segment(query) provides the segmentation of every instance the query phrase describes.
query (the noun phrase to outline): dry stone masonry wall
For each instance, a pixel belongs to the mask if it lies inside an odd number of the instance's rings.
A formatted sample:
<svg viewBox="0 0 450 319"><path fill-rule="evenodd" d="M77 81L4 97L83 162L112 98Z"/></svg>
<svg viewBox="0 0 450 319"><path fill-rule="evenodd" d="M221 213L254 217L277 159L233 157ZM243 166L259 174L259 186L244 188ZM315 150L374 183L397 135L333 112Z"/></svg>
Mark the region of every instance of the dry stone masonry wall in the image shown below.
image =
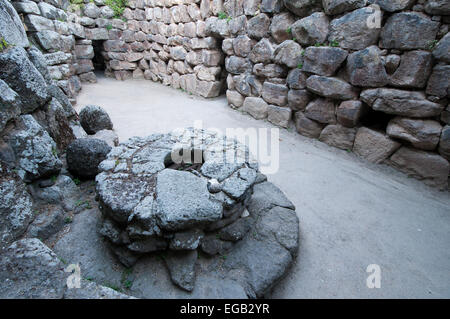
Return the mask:
<svg viewBox="0 0 450 319"><path fill-rule="evenodd" d="M224 16L207 18L207 29L213 36L223 38L222 49L226 55L225 66L228 73L226 94L230 106L248 113L258 119L266 119L276 125L288 128L292 120L298 133L312 138L316 138L332 146L351 151L372 162L386 162L412 176L422 179L428 184L447 189L449 170L449 127L450 37L448 32L450 20L450 1L356 0L262 0L244 1L224 1Z"/></svg>

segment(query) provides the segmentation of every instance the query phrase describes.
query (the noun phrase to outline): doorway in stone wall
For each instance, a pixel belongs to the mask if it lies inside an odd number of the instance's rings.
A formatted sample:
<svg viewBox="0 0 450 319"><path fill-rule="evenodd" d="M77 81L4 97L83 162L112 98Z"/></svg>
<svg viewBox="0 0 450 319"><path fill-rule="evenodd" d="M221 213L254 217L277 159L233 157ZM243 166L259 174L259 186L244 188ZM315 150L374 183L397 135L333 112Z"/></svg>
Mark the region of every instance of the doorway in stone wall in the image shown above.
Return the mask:
<svg viewBox="0 0 450 319"><path fill-rule="evenodd" d="M92 43L93 48L94 52L94 56L92 60L94 66L94 70L96 74L99 74L104 75L104 73L106 69L105 59L103 55L104 50L103 47L104 41L102 40L93 40Z"/></svg>

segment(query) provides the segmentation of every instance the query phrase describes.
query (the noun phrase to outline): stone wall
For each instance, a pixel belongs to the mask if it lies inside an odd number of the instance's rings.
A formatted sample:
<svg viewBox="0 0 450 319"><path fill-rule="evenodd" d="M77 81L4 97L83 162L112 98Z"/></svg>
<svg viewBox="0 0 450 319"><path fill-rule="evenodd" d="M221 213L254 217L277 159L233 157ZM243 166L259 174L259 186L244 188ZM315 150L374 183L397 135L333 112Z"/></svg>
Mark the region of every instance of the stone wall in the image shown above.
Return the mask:
<svg viewBox="0 0 450 319"><path fill-rule="evenodd" d="M450 1L360 0L248 0L224 1L226 16L207 18L207 30L215 37L223 38L222 49L226 55L225 66L229 74L227 80L227 98L230 106L248 113L258 119L265 119L279 126L288 128L293 122L298 133L320 140L332 146L351 151L373 163L385 162L416 178L423 179L427 184L447 189L450 154L450 109L448 103L450 72L450 36L448 32L450 20Z"/></svg>

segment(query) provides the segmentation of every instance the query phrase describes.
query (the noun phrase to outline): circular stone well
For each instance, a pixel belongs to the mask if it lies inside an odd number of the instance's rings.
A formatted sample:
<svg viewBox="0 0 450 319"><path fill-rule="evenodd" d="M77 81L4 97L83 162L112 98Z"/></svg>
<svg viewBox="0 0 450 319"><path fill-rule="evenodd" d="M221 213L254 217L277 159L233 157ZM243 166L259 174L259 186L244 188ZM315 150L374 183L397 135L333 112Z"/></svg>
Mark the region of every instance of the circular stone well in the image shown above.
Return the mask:
<svg viewBox="0 0 450 319"><path fill-rule="evenodd" d="M96 178L96 190L100 208L104 218L99 232L109 241L112 250L122 264L131 268L142 256L155 255L164 259L173 283L187 291L195 291L197 274L208 272L208 280L215 278L219 281L232 282L232 291L240 290L250 297L262 296L283 276L295 257L298 246L298 219L292 204L277 187L266 181L266 177L258 171L258 164L251 156L245 146L234 139L223 137L215 132L193 129L187 129L165 134L155 134L145 138L133 138L113 149L99 166L100 173ZM209 296L196 293L198 297L206 298Z"/></svg>

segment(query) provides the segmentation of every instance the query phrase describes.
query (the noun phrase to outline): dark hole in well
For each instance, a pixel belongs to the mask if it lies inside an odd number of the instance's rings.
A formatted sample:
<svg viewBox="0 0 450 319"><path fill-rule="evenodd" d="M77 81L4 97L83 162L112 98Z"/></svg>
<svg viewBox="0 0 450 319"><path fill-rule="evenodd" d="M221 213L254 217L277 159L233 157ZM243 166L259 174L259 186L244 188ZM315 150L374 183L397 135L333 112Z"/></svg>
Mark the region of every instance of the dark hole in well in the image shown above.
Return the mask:
<svg viewBox="0 0 450 319"><path fill-rule="evenodd" d="M94 53L93 64L96 71L103 71L106 69L105 60L103 54L103 43L104 41L99 40L95 40L91 42L94 50Z"/></svg>
<svg viewBox="0 0 450 319"><path fill-rule="evenodd" d="M387 126L389 122L394 116L395 115L392 115L377 111L373 111L375 110L369 108L360 121L362 126L364 126L372 129L385 131Z"/></svg>
<svg viewBox="0 0 450 319"><path fill-rule="evenodd" d="M165 160L165 167L176 170L185 171L195 171L200 172L200 168L203 166L204 160L203 151L198 149L181 149L171 152L176 155L174 157L170 156ZM176 159L176 162L173 160Z"/></svg>

